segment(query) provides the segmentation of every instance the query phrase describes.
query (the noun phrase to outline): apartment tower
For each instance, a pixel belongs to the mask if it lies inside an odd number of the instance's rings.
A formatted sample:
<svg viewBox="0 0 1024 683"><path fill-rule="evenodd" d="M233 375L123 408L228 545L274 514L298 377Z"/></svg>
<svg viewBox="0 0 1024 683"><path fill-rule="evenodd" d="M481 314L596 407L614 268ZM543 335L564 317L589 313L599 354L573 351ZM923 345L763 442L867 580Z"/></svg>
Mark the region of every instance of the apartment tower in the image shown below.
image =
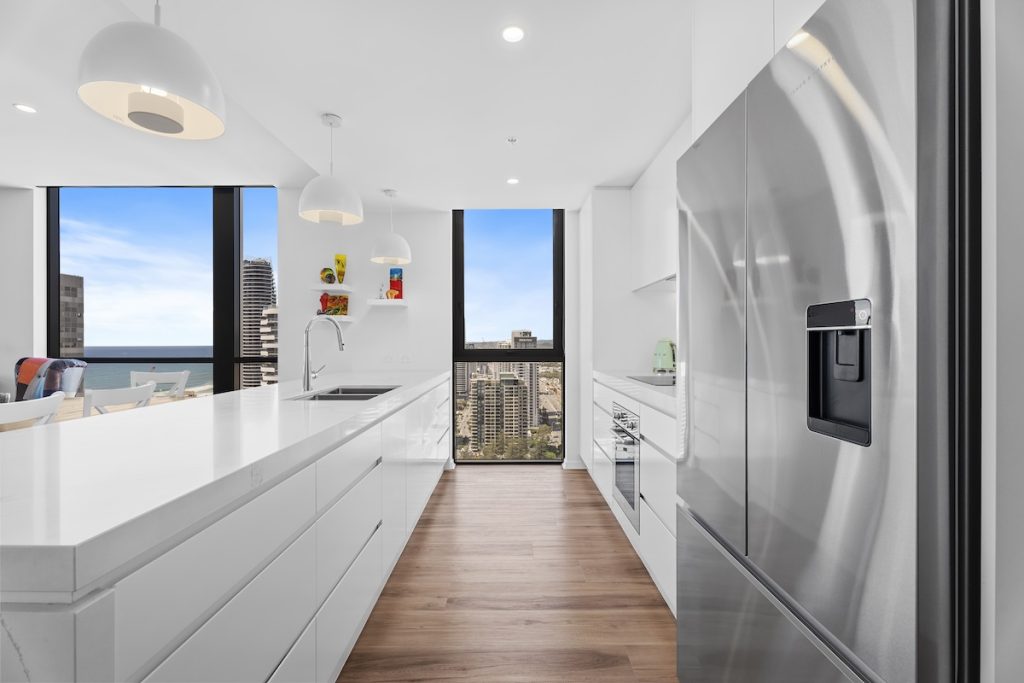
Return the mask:
<svg viewBox="0 0 1024 683"><path fill-rule="evenodd" d="M271 344L267 348L277 348L276 293L272 263L266 258L243 259L241 275L241 305L242 309L241 332L241 353L243 357L256 357L268 355L264 353L265 344ZM264 373L260 363L244 363L241 369L241 384L243 388L255 387L264 384ZM264 312L274 308L272 339L263 338L271 336L270 325L263 325ZM263 327L269 328L267 334L262 331Z"/></svg>

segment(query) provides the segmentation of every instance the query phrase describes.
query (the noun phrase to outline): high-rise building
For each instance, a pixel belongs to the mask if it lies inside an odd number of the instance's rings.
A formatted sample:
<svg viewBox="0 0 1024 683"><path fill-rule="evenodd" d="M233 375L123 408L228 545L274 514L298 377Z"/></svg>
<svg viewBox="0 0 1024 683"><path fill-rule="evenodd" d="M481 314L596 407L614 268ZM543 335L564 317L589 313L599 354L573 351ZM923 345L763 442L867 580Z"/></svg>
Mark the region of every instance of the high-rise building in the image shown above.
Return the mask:
<svg viewBox="0 0 1024 683"><path fill-rule="evenodd" d="M60 317L60 331L59 340L61 356L71 357L84 355L84 280L82 276L71 275L60 273L59 313Z"/></svg>
<svg viewBox="0 0 1024 683"><path fill-rule="evenodd" d="M456 362L454 369L454 376L455 394L456 400L464 399L468 396L470 373L470 363L460 362Z"/></svg>
<svg viewBox="0 0 1024 683"><path fill-rule="evenodd" d="M539 370L537 362L517 362L509 364L511 370L525 383L527 390L527 412L528 426L532 428L540 424L540 397ZM511 334L510 345L512 349L538 349L538 339L528 330L513 330Z"/></svg>
<svg viewBox="0 0 1024 683"><path fill-rule="evenodd" d="M261 328L265 310L276 306L276 292L271 262L266 258L243 259L241 274L241 306L242 310L241 331L241 355L247 357L259 357L263 354L265 340ZM264 383L261 364L244 363L241 370L241 384L243 388L259 386ZM276 347L276 323L273 343Z"/></svg>
<svg viewBox="0 0 1024 683"><path fill-rule="evenodd" d="M260 322L261 352L261 357L278 357L278 310L275 305L264 309ZM276 363L262 363L260 367L262 384L277 384L278 380Z"/></svg>
<svg viewBox="0 0 1024 683"><path fill-rule="evenodd" d="M507 439L522 438L527 437L527 393L525 384L512 372L501 372L497 378L484 375L475 375L472 379L470 389L470 416L471 426L470 445L473 450L481 450L487 445L498 442L500 437Z"/></svg>

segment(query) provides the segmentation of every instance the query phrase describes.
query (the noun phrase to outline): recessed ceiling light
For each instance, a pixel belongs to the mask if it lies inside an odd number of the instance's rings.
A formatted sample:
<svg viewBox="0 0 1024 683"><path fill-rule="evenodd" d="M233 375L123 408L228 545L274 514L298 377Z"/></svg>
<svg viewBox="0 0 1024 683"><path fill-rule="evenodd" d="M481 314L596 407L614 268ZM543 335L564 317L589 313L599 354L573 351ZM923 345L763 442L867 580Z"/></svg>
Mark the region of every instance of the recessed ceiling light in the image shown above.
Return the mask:
<svg viewBox="0 0 1024 683"><path fill-rule="evenodd" d="M516 185L520 182L518 178L512 177L507 179L507 184L512 185Z"/></svg>
<svg viewBox="0 0 1024 683"><path fill-rule="evenodd" d="M27 104L19 103L14 103L12 106L17 110L21 112L26 113L32 114L37 113L37 110L33 107Z"/></svg>
<svg viewBox="0 0 1024 683"><path fill-rule="evenodd" d="M502 32L502 36L505 41L511 43L517 43L523 39L525 34L522 28L515 26L508 26Z"/></svg>

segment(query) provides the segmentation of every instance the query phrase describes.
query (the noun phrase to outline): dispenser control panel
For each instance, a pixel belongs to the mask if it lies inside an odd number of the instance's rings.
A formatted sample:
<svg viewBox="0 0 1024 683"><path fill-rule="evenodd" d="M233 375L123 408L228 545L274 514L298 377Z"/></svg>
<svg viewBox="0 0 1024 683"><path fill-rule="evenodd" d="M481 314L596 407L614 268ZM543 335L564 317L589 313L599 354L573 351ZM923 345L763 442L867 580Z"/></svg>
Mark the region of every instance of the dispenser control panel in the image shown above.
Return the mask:
<svg viewBox="0 0 1024 683"><path fill-rule="evenodd" d="M817 304L807 308L807 352L808 374L807 415L808 428L815 432L863 446L869 446L871 441L871 303L867 298L848 301Z"/></svg>

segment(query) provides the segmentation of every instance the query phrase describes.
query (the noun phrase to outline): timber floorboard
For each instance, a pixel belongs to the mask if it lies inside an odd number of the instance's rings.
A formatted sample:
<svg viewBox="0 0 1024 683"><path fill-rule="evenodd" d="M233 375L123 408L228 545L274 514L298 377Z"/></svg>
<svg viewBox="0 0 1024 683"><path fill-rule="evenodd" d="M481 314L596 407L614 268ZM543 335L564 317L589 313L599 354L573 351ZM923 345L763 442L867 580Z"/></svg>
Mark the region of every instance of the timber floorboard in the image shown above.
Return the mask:
<svg viewBox="0 0 1024 683"><path fill-rule="evenodd" d="M465 465L444 473L340 675L339 682L380 681L676 681L676 624L666 604L586 471L566 471L555 465Z"/></svg>

